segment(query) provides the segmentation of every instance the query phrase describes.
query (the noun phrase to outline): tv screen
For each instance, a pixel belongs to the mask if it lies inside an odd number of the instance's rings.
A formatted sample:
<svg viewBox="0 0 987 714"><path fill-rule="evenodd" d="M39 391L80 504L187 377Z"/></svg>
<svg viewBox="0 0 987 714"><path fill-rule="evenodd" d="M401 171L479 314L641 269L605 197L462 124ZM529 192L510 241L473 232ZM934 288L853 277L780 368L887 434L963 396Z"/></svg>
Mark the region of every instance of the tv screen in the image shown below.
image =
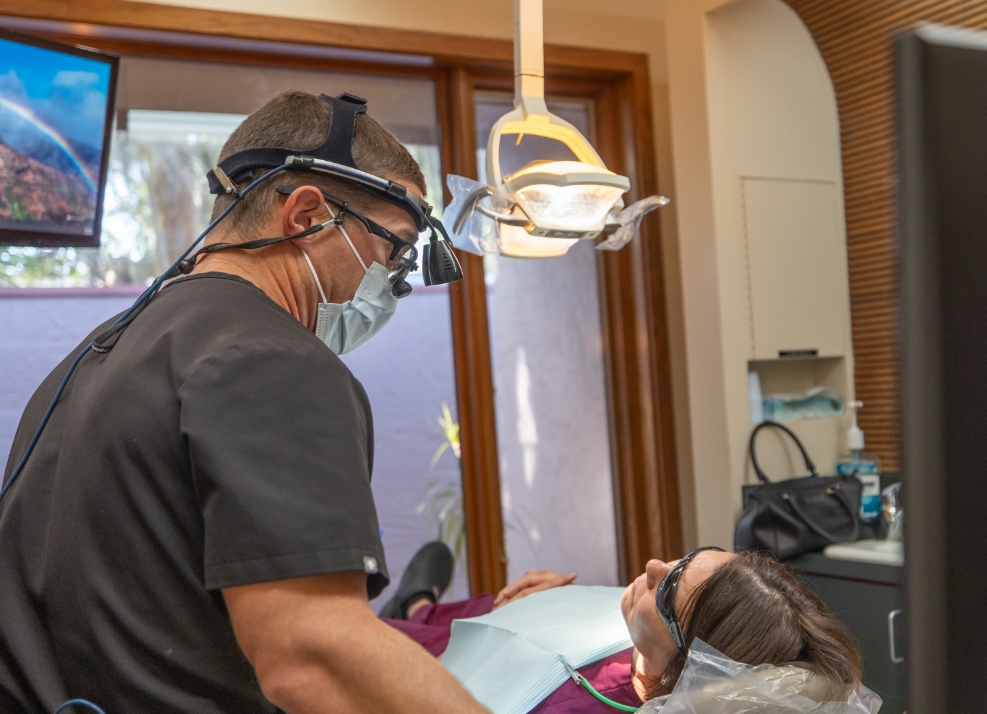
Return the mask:
<svg viewBox="0 0 987 714"><path fill-rule="evenodd" d="M91 50L62 45L0 30L0 246L95 247L99 245L101 212L108 156L118 58Z"/></svg>

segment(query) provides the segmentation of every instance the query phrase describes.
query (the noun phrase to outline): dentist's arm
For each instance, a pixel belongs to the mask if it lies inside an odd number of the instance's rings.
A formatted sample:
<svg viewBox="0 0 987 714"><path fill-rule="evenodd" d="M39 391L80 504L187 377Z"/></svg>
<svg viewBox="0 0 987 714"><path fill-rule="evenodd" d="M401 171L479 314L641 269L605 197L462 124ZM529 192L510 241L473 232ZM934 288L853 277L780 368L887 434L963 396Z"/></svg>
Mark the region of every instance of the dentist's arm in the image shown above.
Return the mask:
<svg viewBox="0 0 987 714"><path fill-rule="evenodd" d="M434 657L403 634L379 620L368 605L365 573L352 571L223 589L223 593L240 647L255 669L262 691L271 702L289 714L371 714L375 712L418 714L426 712L457 714L482 714L487 712Z"/></svg>

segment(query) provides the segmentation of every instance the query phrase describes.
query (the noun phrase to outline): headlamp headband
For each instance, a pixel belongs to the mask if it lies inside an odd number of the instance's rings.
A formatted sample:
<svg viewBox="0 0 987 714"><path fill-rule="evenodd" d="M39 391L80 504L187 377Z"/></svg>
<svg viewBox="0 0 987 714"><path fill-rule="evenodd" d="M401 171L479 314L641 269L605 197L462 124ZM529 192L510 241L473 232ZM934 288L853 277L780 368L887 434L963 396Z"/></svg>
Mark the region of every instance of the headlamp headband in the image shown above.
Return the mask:
<svg viewBox="0 0 987 714"><path fill-rule="evenodd" d="M319 171L345 180L381 199L404 209L413 219L420 233L430 228L431 206L423 199L411 194L400 184L361 171L355 165L351 150L357 116L367 111L367 100L344 92L336 98L321 94L320 98L331 106L330 122L325 141L315 149L296 149L273 147L248 149L232 154L218 163L222 177L213 170L206 172L211 194L219 194L230 191L222 179L228 179L234 186L252 177L254 170L291 164L299 170Z"/></svg>

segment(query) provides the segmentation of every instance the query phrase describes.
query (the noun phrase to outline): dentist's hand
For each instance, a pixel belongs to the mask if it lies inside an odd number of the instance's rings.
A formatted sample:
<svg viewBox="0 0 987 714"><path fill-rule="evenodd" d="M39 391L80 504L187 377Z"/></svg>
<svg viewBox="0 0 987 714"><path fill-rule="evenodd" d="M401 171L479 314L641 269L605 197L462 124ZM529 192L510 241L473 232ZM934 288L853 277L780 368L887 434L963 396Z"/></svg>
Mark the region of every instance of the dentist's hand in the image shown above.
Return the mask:
<svg viewBox="0 0 987 714"><path fill-rule="evenodd" d="M497 596L494 602L494 609L523 598L533 593L557 587L568 585L574 582L578 576L574 573L560 575L550 571L539 570L535 571L528 571L524 576L505 587Z"/></svg>

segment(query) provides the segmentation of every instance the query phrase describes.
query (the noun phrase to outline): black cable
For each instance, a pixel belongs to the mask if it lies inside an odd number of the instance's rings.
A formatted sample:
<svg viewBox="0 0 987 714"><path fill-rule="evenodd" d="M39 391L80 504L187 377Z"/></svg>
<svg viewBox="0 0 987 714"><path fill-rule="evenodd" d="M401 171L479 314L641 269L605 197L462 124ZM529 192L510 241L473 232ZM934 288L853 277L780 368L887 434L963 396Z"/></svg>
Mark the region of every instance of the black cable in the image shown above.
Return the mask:
<svg viewBox="0 0 987 714"><path fill-rule="evenodd" d="M256 179L243 190L233 193L233 201L203 232L162 275L158 277L114 323L111 327L98 336L79 353L69 367L30 442L22 458L0 490L0 502L2 500L24 468L73 374L85 355L92 351L102 354L110 351L123 331L150 302L154 298L165 281L171 278L182 263L187 260L195 248L246 196L254 187L274 175L293 167L287 164L275 168ZM327 227L328 223L314 226L294 236L253 241L249 244L222 246L227 247L259 247L294 238L305 236ZM84 699L71 699L60 705L53 714L59 714L72 707L84 707L98 714L106 714L100 707Z"/></svg>
<svg viewBox="0 0 987 714"><path fill-rule="evenodd" d="M298 168L297 161L292 164L285 164L272 169L256 179L241 191L235 189L229 192L233 199L230 205L207 227L163 274L159 276L109 328L82 349L70 365L31 440L23 456L0 490L0 502L21 474L74 372L82 360L89 352L106 353L113 348L123 331L154 298L165 281L192 270L195 261L188 259L195 248L255 187L269 178L283 171ZM228 248L257 248L283 241L307 236L342 220L342 213L325 224L318 224L296 235L251 241L243 244L219 244L203 252L212 252ZM72 707L84 707L98 714L106 714L100 707L84 699L70 699L59 706L53 714L59 714ZM189 268L185 271L178 270L183 264Z"/></svg>
<svg viewBox="0 0 987 714"><path fill-rule="evenodd" d="M123 330L150 301L176 268L190 255L195 248L235 207L255 187L266 179L292 167L286 164L275 168L255 180L235 197L230 205L224 210L162 275L158 277L116 321L111 327L83 349L70 366L57 390L27 448L24 455L0 490L0 502L24 468L71 377L84 356L91 351L102 353L108 352L113 346Z"/></svg>
<svg viewBox="0 0 987 714"><path fill-rule="evenodd" d="M307 229L292 235L253 240L241 243L216 243L205 247L198 252L182 260L172 268L172 277L188 274L194 269L197 259L201 256L227 249L256 249L295 239L302 238L325 229L332 225L338 225L342 223L344 214L342 213L321 224L315 224Z"/></svg>

